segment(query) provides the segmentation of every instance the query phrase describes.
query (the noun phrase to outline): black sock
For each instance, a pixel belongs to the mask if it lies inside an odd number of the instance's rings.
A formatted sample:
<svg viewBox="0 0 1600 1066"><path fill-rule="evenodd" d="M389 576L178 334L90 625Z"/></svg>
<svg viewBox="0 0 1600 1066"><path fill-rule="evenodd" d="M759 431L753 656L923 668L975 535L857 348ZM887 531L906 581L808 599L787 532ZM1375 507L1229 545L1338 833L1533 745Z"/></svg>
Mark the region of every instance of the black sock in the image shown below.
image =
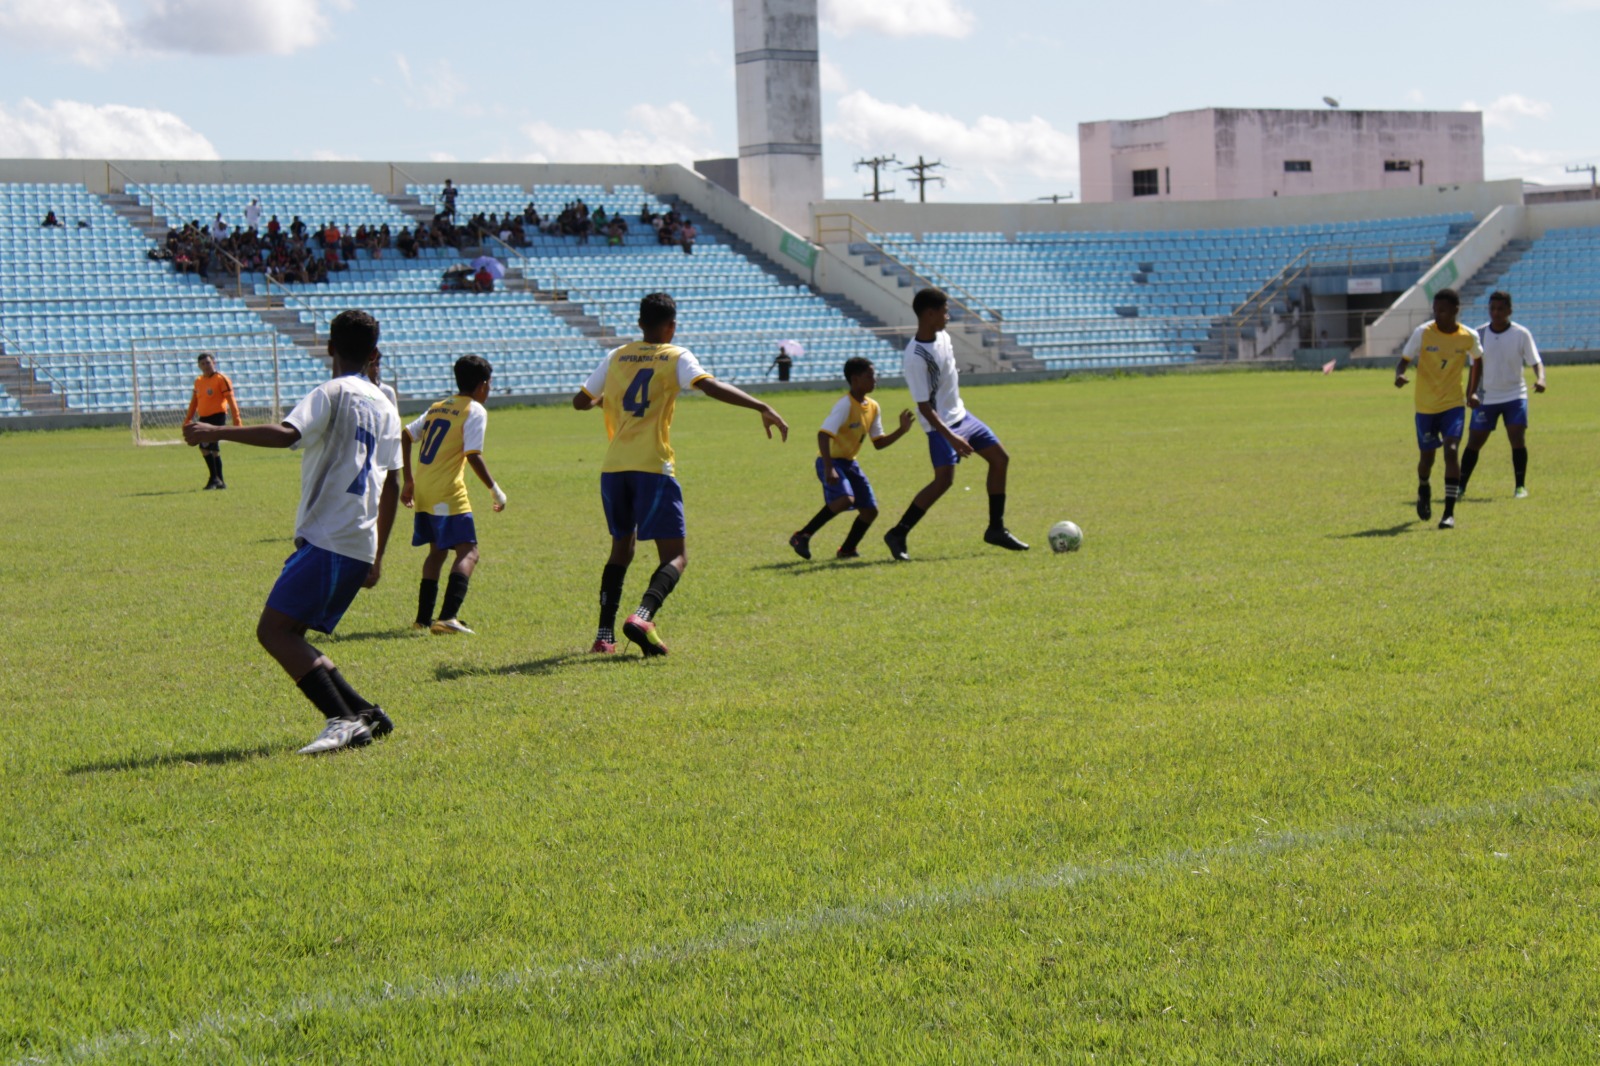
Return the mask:
<svg viewBox="0 0 1600 1066"><path fill-rule="evenodd" d="M1480 450L1468 448L1463 451L1461 462L1460 489L1464 493L1479 458Z"/></svg>
<svg viewBox="0 0 1600 1066"><path fill-rule="evenodd" d="M224 479L223 474L223 467L220 452L213 457L214 475L217 481L221 483Z"/></svg>
<svg viewBox="0 0 1600 1066"><path fill-rule="evenodd" d="M459 611L468 592L469 576L452 572L448 577L444 599L440 614L440 619L457 619Z"/></svg>
<svg viewBox="0 0 1600 1066"><path fill-rule="evenodd" d="M1419 500L1431 500L1431 488L1430 483L1426 480L1419 481L1418 496Z"/></svg>
<svg viewBox="0 0 1600 1066"><path fill-rule="evenodd" d="M217 477L216 456L208 452L203 452L202 454L205 461L210 479L214 481Z"/></svg>
<svg viewBox="0 0 1600 1066"><path fill-rule="evenodd" d="M1517 489L1525 487L1525 483L1528 459L1528 450L1524 448L1513 448L1511 452L1516 484Z"/></svg>
<svg viewBox="0 0 1600 1066"><path fill-rule="evenodd" d="M846 537L839 550L844 553L855 550L871 525L872 520L858 516L854 521Z"/></svg>
<svg viewBox="0 0 1600 1066"><path fill-rule="evenodd" d="M913 529L927 512L913 502L908 508L895 528L898 532L907 533Z"/></svg>
<svg viewBox="0 0 1600 1066"><path fill-rule="evenodd" d="M598 631L598 638L609 641L614 640L614 630L625 577L628 566L608 563L603 570L600 593L600 609Z"/></svg>
<svg viewBox="0 0 1600 1066"><path fill-rule="evenodd" d="M1006 499L1006 493L989 494L990 527L997 529L1004 527L1004 515Z"/></svg>
<svg viewBox="0 0 1600 1066"><path fill-rule="evenodd" d="M808 537L814 534L835 516L835 512L824 506L799 532L801 536Z"/></svg>
<svg viewBox="0 0 1600 1066"><path fill-rule="evenodd" d="M1445 482L1445 494L1444 517L1451 517L1460 491L1459 481L1446 477Z"/></svg>
<svg viewBox="0 0 1600 1066"><path fill-rule="evenodd" d="M416 624L427 625L431 623L433 619L438 590L438 580L422 578L419 584L418 601Z"/></svg>
<svg viewBox="0 0 1600 1066"><path fill-rule="evenodd" d="M339 718L352 719L356 716L346 704L326 667L316 666L296 683L309 701L327 718Z"/></svg>
<svg viewBox="0 0 1600 1066"><path fill-rule="evenodd" d="M643 619L648 620L658 612L678 581L681 575L677 568L669 564L663 564L654 572L649 586L642 598L638 612Z"/></svg>
<svg viewBox="0 0 1600 1066"><path fill-rule="evenodd" d="M327 670L327 674L346 706L353 712L360 712L373 709L374 705L357 693L342 676L337 667Z"/></svg>

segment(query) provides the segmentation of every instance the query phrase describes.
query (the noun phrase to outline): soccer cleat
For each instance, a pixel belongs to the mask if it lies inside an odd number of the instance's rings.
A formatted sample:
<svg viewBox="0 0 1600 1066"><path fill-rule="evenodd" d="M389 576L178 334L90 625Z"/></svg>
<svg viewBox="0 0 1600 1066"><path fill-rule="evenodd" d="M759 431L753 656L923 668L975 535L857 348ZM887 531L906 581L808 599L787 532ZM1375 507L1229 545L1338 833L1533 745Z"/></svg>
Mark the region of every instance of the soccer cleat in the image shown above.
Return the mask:
<svg viewBox="0 0 1600 1066"><path fill-rule="evenodd" d="M663 656L668 654L668 647L662 640L654 623L640 618L636 615L632 615L622 624L623 635L638 646L645 657Z"/></svg>
<svg viewBox="0 0 1600 1066"><path fill-rule="evenodd" d="M797 531L788 539L789 546L803 559L808 560L812 558L809 546L809 535Z"/></svg>
<svg viewBox="0 0 1600 1066"><path fill-rule="evenodd" d="M896 528L892 528L884 534L883 539L890 552L893 559L897 561L911 561L907 549L906 535Z"/></svg>
<svg viewBox="0 0 1600 1066"><path fill-rule="evenodd" d="M844 560L847 559L855 559L860 557L859 551L853 548L847 549L842 547L836 550L836 559Z"/></svg>
<svg viewBox="0 0 1600 1066"><path fill-rule="evenodd" d="M1426 486L1421 486L1416 503L1416 512L1419 518L1425 521L1430 519L1432 514L1431 501L1431 490Z"/></svg>
<svg viewBox="0 0 1600 1066"><path fill-rule="evenodd" d="M449 619L438 619L430 625L430 632L434 634L471 634L475 632L458 619L453 618Z"/></svg>
<svg viewBox="0 0 1600 1066"><path fill-rule="evenodd" d="M432 623L426 622L414 621L411 628L416 632L430 632Z"/></svg>
<svg viewBox="0 0 1600 1066"><path fill-rule="evenodd" d="M380 706L374 706L359 712L362 720L366 725L374 739L386 736L394 730L394 724Z"/></svg>
<svg viewBox="0 0 1600 1066"><path fill-rule="evenodd" d="M215 478L210 478L203 488L203 491L213 490L217 488L218 484Z"/></svg>
<svg viewBox="0 0 1600 1066"><path fill-rule="evenodd" d="M220 478L215 481L214 488L218 490L225 490L227 487L224 481Z"/></svg>
<svg viewBox="0 0 1600 1066"><path fill-rule="evenodd" d="M1447 515L1442 517L1439 523L1438 528L1442 530L1455 528L1455 520L1453 515Z"/></svg>
<svg viewBox="0 0 1600 1066"><path fill-rule="evenodd" d="M617 646L614 641L608 641L598 638L594 642L590 649L590 653L595 654L616 654Z"/></svg>
<svg viewBox="0 0 1600 1066"><path fill-rule="evenodd" d="M1008 529L1001 527L989 527L985 532L983 538L986 543L1014 551L1027 551L1030 546L1016 538Z"/></svg>
<svg viewBox="0 0 1600 1066"><path fill-rule="evenodd" d="M1517 486L1514 492L1513 499L1523 499L1528 498L1529 494L1527 489L1523 486Z"/></svg>
<svg viewBox="0 0 1600 1066"><path fill-rule="evenodd" d="M372 732L366 722L360 719L328 718L323 731L307 745L300 749L298 753L310 755L333 751L347 747L359 747L372 743Z"/></svg>

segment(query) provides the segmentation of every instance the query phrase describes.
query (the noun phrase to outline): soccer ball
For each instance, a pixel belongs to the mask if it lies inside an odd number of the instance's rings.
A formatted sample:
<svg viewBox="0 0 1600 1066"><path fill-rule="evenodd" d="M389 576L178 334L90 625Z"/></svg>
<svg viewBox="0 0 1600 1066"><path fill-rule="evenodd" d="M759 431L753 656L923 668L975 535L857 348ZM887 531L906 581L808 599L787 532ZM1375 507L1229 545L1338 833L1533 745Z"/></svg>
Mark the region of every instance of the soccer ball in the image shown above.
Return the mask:
<svg viewBox="0 0 1600 1066"><path fill-rule="evenodd" d="M1070 521L1061 521L1051 527L1048 534L1048 541L1053 551L1057 553L1061 553L1077 551L1081 547L1083 536L1081 529L1074 523Z"/></svg>

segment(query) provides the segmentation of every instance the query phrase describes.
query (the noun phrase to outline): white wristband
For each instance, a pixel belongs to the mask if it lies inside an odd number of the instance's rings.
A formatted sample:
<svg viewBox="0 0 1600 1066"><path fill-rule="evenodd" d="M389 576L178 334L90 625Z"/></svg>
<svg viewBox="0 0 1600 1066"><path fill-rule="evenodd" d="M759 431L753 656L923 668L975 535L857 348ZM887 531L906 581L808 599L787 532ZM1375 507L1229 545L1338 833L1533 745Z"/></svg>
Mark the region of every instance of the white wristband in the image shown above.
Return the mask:
<svg viewBox="0 0 1600 1066"><path fill-rule="evenodd" d="M507 497L503 490L498 485L492 486L492 492L495 503L503 508L507 502Z"/></svg>

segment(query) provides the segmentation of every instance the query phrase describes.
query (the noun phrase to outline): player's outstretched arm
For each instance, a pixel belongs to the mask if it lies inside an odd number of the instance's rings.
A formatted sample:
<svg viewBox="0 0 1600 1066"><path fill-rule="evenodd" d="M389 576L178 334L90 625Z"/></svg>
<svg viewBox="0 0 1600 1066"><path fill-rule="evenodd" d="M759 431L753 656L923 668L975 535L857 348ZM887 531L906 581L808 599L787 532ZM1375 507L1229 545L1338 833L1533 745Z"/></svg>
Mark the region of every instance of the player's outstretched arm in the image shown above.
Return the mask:
<svg viewBox="0 0 1600 1066"><path fill-rule="evenodd" d="M880 450L893 444L907 433L914 420L913 411L904 408L899 414L899 425L897 429L881 437L874 438L872 442L875 448Z"/></svg>
<svg viewBox="0 0 1600 1066"><path fill-rule="evenodd" d="M944 438L959 458L974 455L974 449L966 440L956 435L943 422L931 400L918 402L918 409L930 425L934 426L934 431Z"/></svg>
<svg viewBox="0 0 1600 1066"><path fill-rule="evenodd" d="M499 487L489 472L481 454L473 454L466 457L468 464L483 483L491 492L494 499L493 510L497 513L504 510L507 502L506 494Z"/></svg>
<svg viewBox="0 0 1600 1066"><path fill-rule="evenodd" d="M286 423L251 426L215 426L205 423L191 422L183 425L183 436L186 444L195 445L217 442L229 442L268 448L289 448L301 439L301 433L295 427Z"/></svg>
<svg viewBox="0 0 1600 1066"><path fill-rule="evenodd" d="M712 378L704 378L694 384L703 394L728 404L754 410L760 413L763 425L770 439L774 428L779 430L782 440L787 441L788 426L779 414L769 405L735 387Z"/></svg>
<svg viewBox="0 0 1600 1066"><path fill-rule="evenodd" d="M581 388L572 398L572 405L575 410L586 411L600 406L600 401Z"/></svg>

